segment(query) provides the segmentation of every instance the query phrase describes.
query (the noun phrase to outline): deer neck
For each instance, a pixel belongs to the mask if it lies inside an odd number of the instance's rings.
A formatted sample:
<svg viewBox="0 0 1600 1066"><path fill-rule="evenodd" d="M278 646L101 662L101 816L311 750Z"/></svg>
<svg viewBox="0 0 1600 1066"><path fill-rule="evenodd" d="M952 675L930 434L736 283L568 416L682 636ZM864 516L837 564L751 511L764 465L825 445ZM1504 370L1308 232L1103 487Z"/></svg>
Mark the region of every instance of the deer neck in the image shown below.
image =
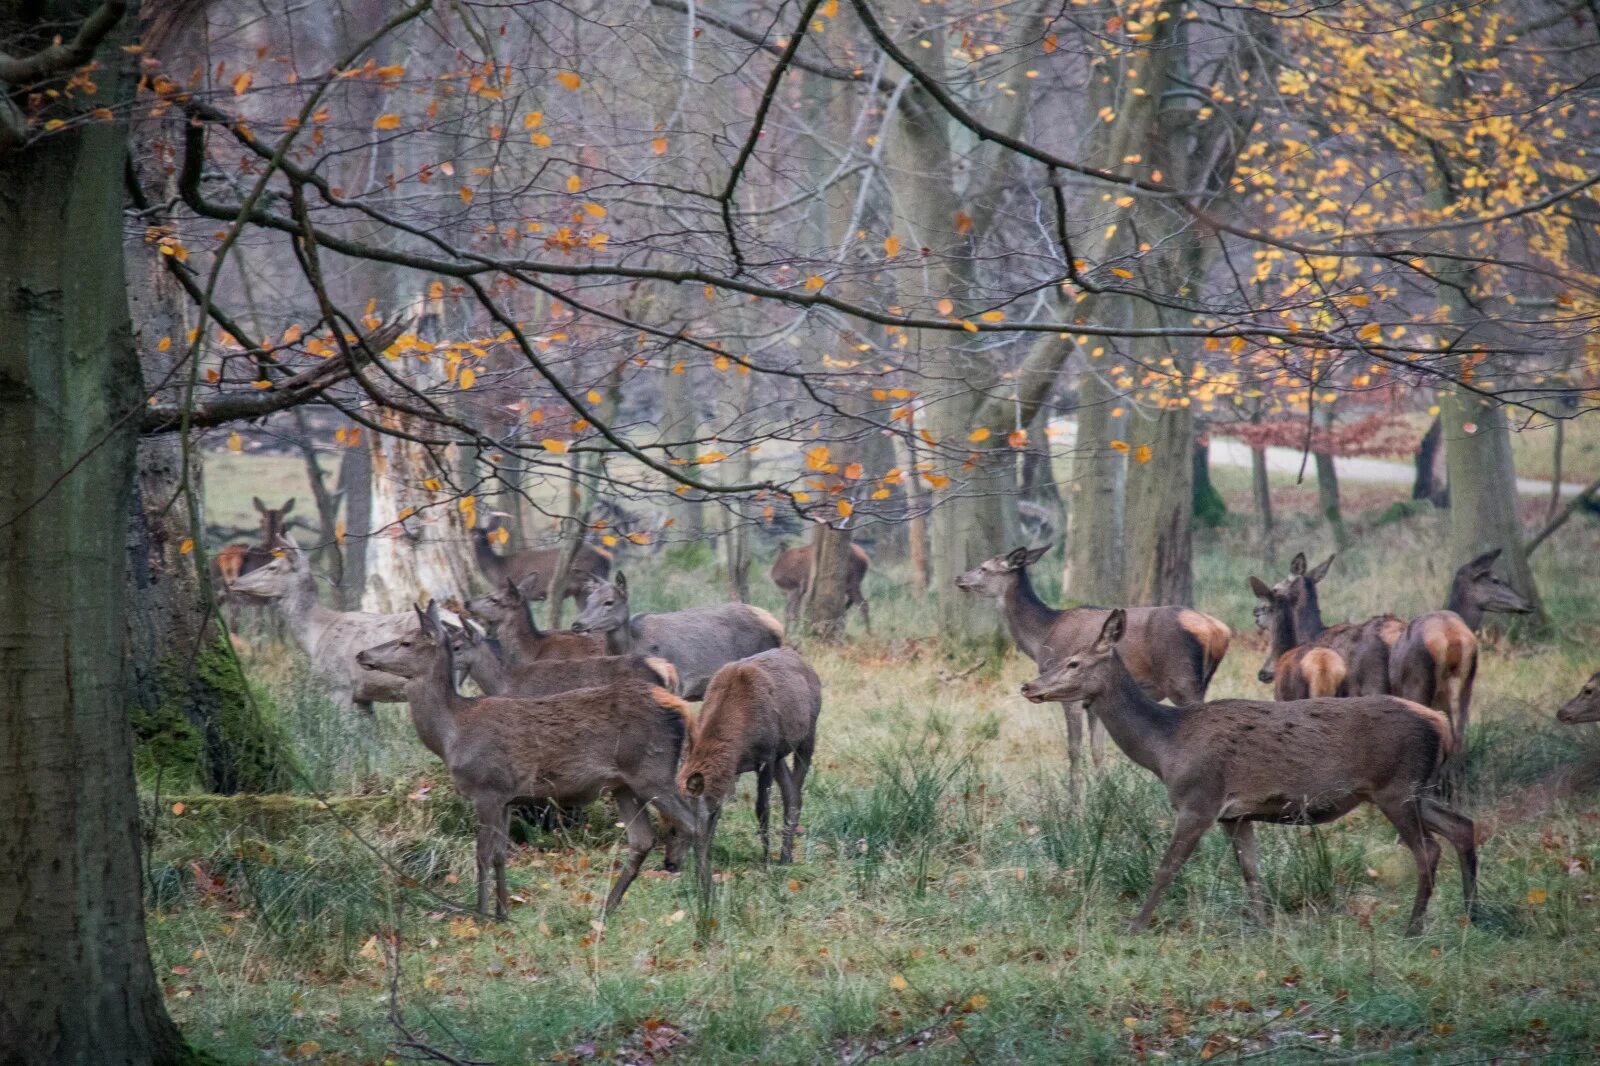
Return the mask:
<svg viewBox="0 0 1600 1066"><path fill-rule="evenodd" d="M501 579L503 560L492 549L486 540L473 537L474 554L480 570L485 576L497 581Z"/></svg>
<svg viewBox="0 0 1600 1066"><path fill-rule="evenodd" d="M1119 656L1114 656L1115 678L1109 690L1092 701L1088 708L1102 723L1118 747L1134 762L1164 779L1163 768L1175 750L1174 737L1177 725L1177 711L1150 698L1127 671Z"/></svg>
<svg viewBox="0 0 1600 1066"><path fill-rule="evenodd" d="M501 650L491 645L486 654L482 655L479 660L469 672L485 695L501 695L506 693L510 687L507 667Z"/></svg>
<svg viewBox="0 0 1600 1066"><path fill-rule="evenodd" d="M1458 575L1452 582L1445 609L1456 613L1474 634L1478 633L1484 618L1484 612L1469 596L1470 581Z"/></svg>
<svg viewBox="0 0 1600 1066"><path fill-rule="evenodd" d="M1308 583L1305 597L1295 605L1293 613L1294 638L1284 650L1315 638L1326 630L1320 611L1320 605L1315 587Z"/></svg>
<svg viewBox="0 0 1600 1066"><path fill-rule="evenodd" d="M340 613L322 605L317 595L314 577L308 572L297 575L290 588L277 600L278 608L291 634L308 654L314 654L324 633L337 619Z"/></svg>
<svg viewBox="0 0 1600 1066"><path fill-rule="evenodd" d="M1273 661L1300 644L1313 638L1317 634L1302 632L1293 612L1274 610L1269 654Z"/></svg>
<svg viewBox="0 0 1600 1066"><path fill-rule="evenodd" d="M614 656L631 654L634 649L634 618L629 617L624 620L622 624L606 632L605 636L608 655Z"/></svg>
<svg viewBox="0 0 1600 1066"><path fill-rule="evenodd" d="M1005 617L1014 641L1030 657L1038 661L1038 654L1054 623L1064 612L1050 607L1041 600L1032 586L1027 570L1023 568L1018 571L1003 600Z"/></svg>
<svg viewBox="0 0 1600 1066"><path fill-rule="evenodd" d="M406 681L405 691L414 727L422 743L436 755L448 763L448 752L455 735L455 716L466 701L457 694L453 683L452 670L449 654L439 654L436 668Z"/></svg>

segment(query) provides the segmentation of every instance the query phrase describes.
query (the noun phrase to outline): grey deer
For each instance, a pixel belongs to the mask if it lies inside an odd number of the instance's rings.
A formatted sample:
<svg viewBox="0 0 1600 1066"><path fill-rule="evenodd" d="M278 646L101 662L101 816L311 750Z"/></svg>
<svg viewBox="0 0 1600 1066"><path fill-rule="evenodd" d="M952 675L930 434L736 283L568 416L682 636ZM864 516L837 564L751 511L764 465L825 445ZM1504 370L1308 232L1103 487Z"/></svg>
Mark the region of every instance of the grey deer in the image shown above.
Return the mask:
<svg viewBox="0 0 1600 1066"><path fill-rule="evenodd" d="M630 614L628 582L624 573L618 570L613 581L597 581L589 587L587 604L571 627L574 634L604 633L609 655L636 653L666 659L678 669L682 697L692 700L702 699L715 671L730 662L781 646L785 627L767 611L739 602L672 612Z"/></svg>
<svg viewBox="0 0 1600 1066"><path fill-rule="evenodd" d="M1033 702L1085 700L1127 756L1162 780L1175 813L1174 835L1153 877L1151 893L1128 929L1135 933L1147 927L1166 889L1206 831L1220 822L1230 839L1255 914L1265 917L1267 905L1258 872L1253 823L1318 824L1338 819L1362 803L1373 803L1394 826L1415 859L1419 883L1406 933L1418 935L1432 893L1440 850L1434 834L1444 837L1458 853L1468 917L1477 913L1475 826L1432 795L1437 774L1454 739L1448 723L1437 711L1391 696L1310 699L1283 703L1230 699L1173 708L1159 704L1144 693L1117 652L1128 626L1124 610L1112 611L1096 641L1021 688Z"/></svg>

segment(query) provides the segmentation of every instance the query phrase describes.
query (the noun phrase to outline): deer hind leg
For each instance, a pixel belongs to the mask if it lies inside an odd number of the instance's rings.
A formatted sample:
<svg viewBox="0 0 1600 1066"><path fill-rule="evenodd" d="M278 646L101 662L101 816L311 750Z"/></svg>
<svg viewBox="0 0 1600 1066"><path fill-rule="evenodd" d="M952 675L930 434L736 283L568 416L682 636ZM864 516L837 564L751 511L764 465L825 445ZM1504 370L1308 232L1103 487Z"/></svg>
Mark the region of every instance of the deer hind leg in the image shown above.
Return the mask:
<svg viewBox="0 0 1600 1066"><path fill-rule="evenodd" d="M868 601L863 597L859 597L858 602L866 633L871 635L870 607Z"/></svg>
<svg viewBox="0 0 1600 1066"><path fill-rule="evenodd" d="M1222 822L1228 835L1246 887L1252 913L1257 921L1266 923L1268 916L1265 894L1259 877L1258 864L1258 850L1252 822L1240 818Z"/></svg>
<svg viewBox="0 0 1600 1066"><path fill-rule="evenodd" d="M1425 798L1422 803L1422 818L1427 829L1445 838L1457 853L1461 871L1464 904L1469 920L1477 921L1480 915L1476 889L1477 871L1477 858L1475 848L1475 826L1472 820L1437 800Z"/></svg>
<svg viewBox="0 0 1600 1066"><path fill-rule="evenodd" d="M1406 927L1406 936L1418 936L1422 933L1424 915L1433 891L1440 852L1439 846L1426 829L1423 818L1423 801L1414 795L1408 794L1398 799L1380 799L1376 802L1385 816L1395 827L1405 845L1412 851L1417 867L1417 890L1412 912Z"/></svg>
<svg viewBox="0 0 1600 1066"><path fill-rule="evenodd" d="M1084 712L1081 703L1061 703L1061 707L1066 721L1069 766L1068 773L1069 787L1076 798L1082 778L1082 749L1084 722Z"/></svg>
<svg viewBox="0 0 1600 1066"><path fill-rule="evenodd" d="M605 908L607 914L619 906L626 891L638 874L655 842L655 836L651 821L642 801L631 790L619 789L614 796L628 838L629 854L627 861L619 872L608 896Z"/></svg>
<svg viewBox="0 0 1600 1066"><path fill-rule="evenodd" d="M1178 811L1173 837L1154 875L1149 896L1138 914L1129 924L1126 931L1131 935L1147 928L1161 899L1178 870L1186 863L1199 841L1216 820L1214 810L1202 813L1190 810Z"/></svg>
<svg viewBox="0 0 1600 1066"><path fill-rule="evenodd" d="M770 809L769 792L773 777L773 764L767 763L758 767L755 803L763 863L768 862L770 858Z"/></svg>
<svg viewBox="0 0 1600 1066"><path fill-rule="evenodd" d="M489 914L489 894L491 875L496 881L497 919L507 917L504 881L504 854L508 839L509 824L509 810L507 802L498 796L479 800L476 805L479 824L476 843L477 890L476 909L478 914L487 918Z"/></svg>
<svg viewBox="0 0 1600 1066"><path fill-rule="evenodd" d="M801 605L803 600L805 589L803 585L789 591L785 605L785 630L793 630L799 622Z"/></svg>
<svg viewBox="0 0 1600 1066"><path fill-rule="evenodd" d="M1089 737L1091 760L1092 765L1097 769L1103 765L1106 750L1105 743L1106 734L1104 726L1100 719L1091 711L1087 707L1080 704L1086 720Z"/></svg>
<svg viewBox="0 0 1600 1066"><path fill-rule="evenodd" d="M784 809L784 823L779 863L788 864L793 862L794 842L800 821L801 798L800 778L797 778L786 761L781 758L774 760L773 769L782 797Z"/></svg>

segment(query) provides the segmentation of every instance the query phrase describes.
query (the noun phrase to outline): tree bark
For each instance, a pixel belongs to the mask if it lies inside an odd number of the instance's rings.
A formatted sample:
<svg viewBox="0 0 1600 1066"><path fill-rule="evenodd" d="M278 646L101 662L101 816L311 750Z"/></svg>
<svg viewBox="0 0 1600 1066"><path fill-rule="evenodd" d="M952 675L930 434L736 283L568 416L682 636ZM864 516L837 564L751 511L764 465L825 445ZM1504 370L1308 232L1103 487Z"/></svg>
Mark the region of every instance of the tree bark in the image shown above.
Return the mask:
<svg viewBox="0 0 1600 1066"><path fill-rule="evenodd" d="M372 459L369 443L362 441L355 446L347 447L341 459L338 482L346 517L345 539L342 546L343 580L338 590L339 606L343 611L359 610L367 580L367 561L372 528ZM358 427L350 431L365 435L367 431Z"/></svg>
<svg viewBox="0 0 1600 1066"><path fill-rule="evenodd" d="M1164 409L1148 420L1133 419L1130 437L1136 435L1152 450L1149 462L1132 462L1127 465L1126 539L1126 602L1131 605L1193 604L1192 565L1192 462L1193 420L1188 407Z"/></svg>
<svg viewBox="0 0 1600 1066"><path fill-rule="evenodd" d="M1412 491L1412 499L1419 499L1434 500L1437 494L1436 475L1437 455L1441 440L1441 422L1439 417L1435 416L1419 443L1415 453L1415 478Z"/></svg>
<svg viewBox="0 0 1600 1066"><path fill-rule="evenodd" d="M1077 437L1073 458L1066 578L1064 584L1068 598L1078 603L1116 605L1124 601L1123 530L1123 457L1109 447L1116 434L1119 421L1112 413L1115 395L1096 364L1087 364L1078 380Z"/></svg>
<svg viewBox="0 0 1600 1066"><path fill-rule="evenodd" d="M8 341L0 349L0 497L0 1048L8 1064L66 1066L179 1062L187 1052L162 1003L145 939L140 879L138 814L126 707L126 549L139 415L143 409L138 362L131 340L122 247L123 172L128 132L121 122L92 122L68 127L0 158L0 245L0 324ZM6 22L33 33L15 44L40 47L100 6L87 0L5 6ZM131 108L131 61L119 51L128 34L119 26L104 44L96 105Z"/></svg>
<svg viewBox="0 0 1600 1066"><path fill-rule="evenodd" d="M852 537L849 529L819 523L814 528L812 538L812 568L802 609L803 627L807 636L825 642L837 641L844 636L848 604L848 579L852 550Z"/></svg>
<svg viewBox="0 0 1600 1066"><path fill-rule="evenodd" d="M1251 449L1252 496L1257 520L1258 545L1268 565L1276 563L1276 550L1270 480L1265 447Z"/></svg>
<svg viewBox="0 0 1600 1066"><path fill-rule="evenodd" d="M1352 539L1343 518L1335 458L1324 452L1313 452L1318 489L1319 508L1324 518L1328 523L1337 549L1342 552L1350 547Z"/></svg>
<svg viewBox="0 0 1600 1066"><path fill-rule="evenodd" d="M1197 523L1208 528L1216 528L1223 524L1228 513L1226 503L1212 482L1209 471L1209 439L1202 441L1197 437L1193 447L1193 508Z"/></svg>

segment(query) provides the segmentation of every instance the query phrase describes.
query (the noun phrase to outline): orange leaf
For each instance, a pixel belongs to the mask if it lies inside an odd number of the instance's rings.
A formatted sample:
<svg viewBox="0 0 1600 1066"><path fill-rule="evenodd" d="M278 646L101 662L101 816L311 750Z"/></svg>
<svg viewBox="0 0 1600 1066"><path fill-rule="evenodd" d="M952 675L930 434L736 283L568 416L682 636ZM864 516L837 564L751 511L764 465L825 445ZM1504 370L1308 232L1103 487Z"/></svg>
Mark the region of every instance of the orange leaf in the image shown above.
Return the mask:
<svg viewBox="0 0 1600 1066"><path fill-rule="evenodd" d="M890 498L891 492L888 488L880 488L871 493L871 498L875 500Z"/></svg>
<svg viewBox="0 0 1600 1066"><path fill-rule="evenodd" d="M973 219L963 211L957 211L955 218L955 228L958 235L969 235L973 226Z"/></svg>
<svg viewBox="0 0 1600 1066"><path fill-rule="evenodd" d="M651 142L651 147L654 154L659 155L665 154L668 148L668 140L664 137L656 137Z"/></svg>
<svg viewBox="0 0 1600 1066"><path fill-rule="evenodd" d="M891 234L884 240L883 245L885 252L888 257L892 258L898 255L900 251L900 242L897 236Z"/></svg>
<svg viewBox="0 0 1600 1066"><path fill-rule="evenodd" d="M1134 452L1134 457L1137 463L1142 464L1148 463L1153 456L1153 449L1148 445L1140 445Z"/></svg>
<svg viewBox="0 0 1600 1066"><path fill-rule="evenodd" d="M1048 54L1053 53L1057 50L1058 46L1057 38L1055 34L1048 34L1043 40L1043 51Z"/></svg>
<svg viewBox="0 0 1600 1066"><path fill-rule="evenodd" d="M582 80L578 74L572 72L562 71L556 75L558 83L570 91L575 91L581 86Z"/></svg>
<svg viewBox="0 0 1600 1066"><path fill-rule="evenodd" d="M979 316L982 321L992 323L998 323L1004 321L1005 317L1004 311L992 310L983 313Z"/></svg>
<svg viewBox="0 0 1600 1066"><path fill-rule="evenodd" d="M542 446L546 451L557 454L565 454L568 450L568 446L566 441L556 439L548 438L542 441Z"/></svg>
<svg viewBox="0 0 1600 1066"><path fill-rule="evenodd" d="M472 383L478 380L478 372L468 367L461 368L461 376L458 380L458 384L464 389L468 389L472 388Z"/></svg>
<svg viewBox="0 0 1600 1066"><path fill-rule="evenodd" d="M237 432L231 432L227 441L228 450L232 452L237 453L242 451L242 439Z"/></svg>
<svg viewBox="0 0 1600 1066"><path fill-rule="evenodd" d="M826 283L825 279L819 275L812 275L807 278L805 284L806 289L812 291L820 290Z"/></svg>
<svg viewBox="0 0 1600 1066"><path fill-rule="evenodd" d="M1129 453L1130 447L1127 443L1120 440L1113 440L1109 442L1110 449L1120 453Z"/></svg>
<svg viewBox="0 0 1600 1066"><path fill-rule="evenodd" d="M1028 442L1028 433L1024 428L1011 431L1008 435L1007 440L1008 445L1014 449L1022 449L1026 447Z"/></svg>
<svg viewBox="0 0 1600 1066"><path fill-rule="evenodd" d="M246 71L239 74L233 79L232 86L234 92L236 96L242 96L250 87L253 81L253 72Z"/></svg>
<svg viewBox="0 0 1600 1066"><path fill-rule="evenodd" d="M181 543L179 547L179 551L181 555L186 555L191 553L194 549L195 543L193 538L185 538Z"/></svg>
<svg viewBox="0 0 1600 1066"><path fill-rule="evenodd" d="M470 205L474 198L474 192L470 187L462 186L459 190L459 196L464 204Z"/></svg>
<svg viewBox="0 0 1600 1066"><path fill-rule="evenodd" d="M862 477L864 472L862 464L858 463L851 463L846 465L843 471L843 475L846 479L853 480L858 480Z"/></svg>
<svg viewBox="0 0 1600 1066"><path fill-rule="evenodd" d="M952 315L954 306L952 301L948 298L944 298L939 300L936 306L940 314L947 315Z"/></svg>
<svg viewBox="0 0 1600 1066"><path fill-rule="evenodd" d="M849 518L853 512L853 504L848 500L842 499L837 501L836 508L841 518Z"/></svg>
<svg viewBox="0 0 1600 1066"><path fill-rule="evenodd" d="M972 442L981 442L987 440L991 434L990 430L986 427L979 427L971 432L968 436L968 440Z"/></svg>
<svg viewBox="0 0 1600 1066"><path fill-rule="evenodd" d="M576 193L580 191L582 187L582 182L578 175L572 174L566 180L566 188L569 193Z"/></svg>
<svg viewBox="0 0 1600 1066"><path fill-rule="evenodd" d="M390 131L398 129L402 123L402 117L398 114L388 113L380 116L374 121L374 129L382 131Z"/></svg>

